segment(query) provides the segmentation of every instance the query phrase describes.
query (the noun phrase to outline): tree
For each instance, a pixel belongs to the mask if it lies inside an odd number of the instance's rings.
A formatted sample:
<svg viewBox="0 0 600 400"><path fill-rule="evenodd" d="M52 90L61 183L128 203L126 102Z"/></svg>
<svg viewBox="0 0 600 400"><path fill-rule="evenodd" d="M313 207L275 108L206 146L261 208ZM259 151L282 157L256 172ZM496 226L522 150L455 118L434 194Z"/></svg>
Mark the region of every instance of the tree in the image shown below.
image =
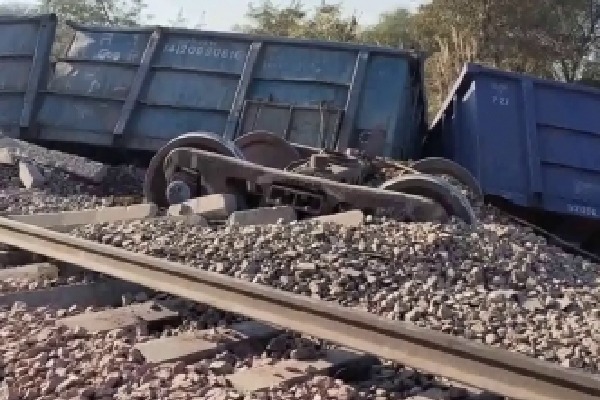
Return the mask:
<svg viewBox="0 0 600 400"><path fill-rule="evenodd" d="M426 64L429 78L429 97L432 101L432 108L436 108L446 95L461 69L464 62L479 62L503 69L532 74L548 78L558 78L570 81L579 76L585 55L589 53L595 30L593 19L587 10L591 0L569 0L558 2L551 0L530 1L516 0L433 0L428 4L421 6L411 19L414 37L418 39L420 46L433 54Z"/></svg>
<svg viewBox="0 0 600 400"><path fill-rule="evenodd" d="M377 24L369 27L363 31L360 37L362 42L378 45L382 45L400 48L407 48L413 46L416 42L412 22L413 15L406 9L399 8L393 11L384 13L380 16Z"/></svg>
<svg viewBox="0 0 600 400"><path fill-rule="evenodd" d="M541 35L546 48L556 63L556 78L567 81L573 81L580 78L586 67L586 59L598 48L600 16L600 2L596 0L567 0L554 4L548 0L543 0L548 10L548 21L552 25L545 25L554 29L543 29Z"/></svg>
<svg viewBox="0 0 600 400"><path fill-rule="evenodd" d="M254 6L253 2L248 5L248 10L245 17L250 20L250 24L240 25L234 26L234 30L240 31L248 33L290 37L302 36L302 30L301 26L306 15L302 3L298 0L292 0L289 5L281 8L277 7L269 0L263 0L259 6Z"/></svg>
<svg viewBox="0 0 600 400"><path fill-rule="evenodd" d="M49 12L56 13L60 19L82 23L106 26L135 26L140 24L144 17L143 12L147 6L143 0L40 0L40 7L43 12Z"/></svg>
<svg viewBox="0 0 600 400"><path fill-rule="evenodd" d="M302 36L308 38L348 42L349 41L358 41L358 22L356 16L353 15L347 18L343 17L342 12L341 3L335 4L327 4L323 1L316 9L313 15L302 24Z"/></svg>
<svg viewBox="0 0 600 400"><path fill-rule="evenodd" d="M479 19L485 20L483 2L486 0L434 0L427 4L420 6L415 14L411 15L409 24L411 37L417 42L416 46L430 54L425 65L426 85L429 104L429 114L434 116L465 63L483 59L481 37L486 35L481 33Z"/></svg>
<svg viewBox="0 0 600 400"><path fill-rule="evenodd" d="M478 53L476 59L502 68L570 81L576 79L581 73L585 59L598 44L598 28L600 16L599 0L566 0L558 2L554 0L524 1L519 0L434 0L430 3L421 7L414 19L417 35L421 39L421 43L430 50L437 51L438 39L449 40L452 29L460 30L471 36L478 43Z"/></svg>
<svg viewBox="0 0 600 400"><path fill-rule="evenodd" d="M250 20L249 24L234 26L233 30L249 33L288 37L296 37L342 41L352 41L357 40L358 30L358 20L353 16L346 18L342 16L341 4L328 4L324 1L310 14L300 0L293 0L285 7L277 7L269 0L263 0L259 6L254 6L251 2L246 17Z"/></svg>

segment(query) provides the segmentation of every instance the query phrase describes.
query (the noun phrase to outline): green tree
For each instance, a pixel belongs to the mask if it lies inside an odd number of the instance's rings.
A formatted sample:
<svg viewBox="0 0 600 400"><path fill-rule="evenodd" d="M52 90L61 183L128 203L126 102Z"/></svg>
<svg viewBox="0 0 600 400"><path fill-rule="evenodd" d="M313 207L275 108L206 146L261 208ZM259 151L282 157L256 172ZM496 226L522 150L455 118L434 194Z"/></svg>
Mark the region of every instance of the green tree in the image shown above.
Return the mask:
<svg viewBox="0 0 600 400"><path fill-rule="evenodd" d="M306 38L330 40L337 41L341 41L345 42L358 40L358 22L355 16L345 17L342 14L342 3L332 4L327 4L323 1L320 6L316 7L315 13L302 24L301 35Z"/></svg>
<svg viewBox="0 0 600 400"><path fill-rule="evenodd" d="M263 0L260 5L256 6L252 3L249 3L246 18L251 22L248 24L234 26L234 30L248 33L290 37L297 37L302 35L302 24L306 16L303 4L298 0L292 0L287 6L281 7L275 6L271 0Z"/></svg>
<svg viewBox="0 0 600 400"><path fill-rule="evenodd" d="M251 3L246 14L249 24L234 26L233 30L249 33L288 37L295 37L341 41L352 41L357 40L358 30L358 23L354 15L347 18L342 15L341 4L328 4L324 1L312 12L307 11L302 2L298 0L293 0L286 6L281 7L275 6L271 0L263 0L257 7Z"/></svg>
<svg viewBox="0 0 600 400"><path fill-rule="evenodd" d="M566 0L555 4L548 0L542 0L547 10L546 29L542 29L539 35L546 50L546 54L551 56L555 62L557 78L566 81L574 81L580 78L585 71L587 58L598 48L600 16L600 2L596 0Z"/></svg>
<svg viewBox="0 0 600 400"><path fill-rule="evenodd" d="M413 20L416 34L422 46L431 51L438 51L440 42L451 40L453 30L457 30L471 37L477 45L477 53L475 59L502 68L570 81L580 76L587 56L598 43L599 0L566 0L562 1L550 0L525 1L521 0L434 0L420 8Z"/></svg>
<svg viewBox="0 0 600 400"><path fill-rule="evenodd" d="M399 8L393 11L384 13L380 15L378 23L365 29L360 35L361 41L377 45L381 45L400 48L407 48L412 46L416 43L413 26L413 16L407 9Z"/></svg>
<svg viewBox="0 0 600 400"><path fill-rule="evenodd" d="M479 62L503 69L534 74L543 77L572 81L580 77L586 64L585 59L597 44L598 13L591 12L591 7L599 0L566 0L559 2L552 0L527 1L519 0L432 0L411 17L411 29L420 46L433 54L427 63L429 95L434 110L446 95L465 62Z"/></svg>
<svg viewBox="0 0 600 400"><path fill-rule="evenodd" d="M140 24L144 19L150 17L143 14L147 6L143 0L40 0L40 7L43 12L49 12L56 13L59 18L63 20L69 20L80 23L108 26L135 26Z"/></svg>

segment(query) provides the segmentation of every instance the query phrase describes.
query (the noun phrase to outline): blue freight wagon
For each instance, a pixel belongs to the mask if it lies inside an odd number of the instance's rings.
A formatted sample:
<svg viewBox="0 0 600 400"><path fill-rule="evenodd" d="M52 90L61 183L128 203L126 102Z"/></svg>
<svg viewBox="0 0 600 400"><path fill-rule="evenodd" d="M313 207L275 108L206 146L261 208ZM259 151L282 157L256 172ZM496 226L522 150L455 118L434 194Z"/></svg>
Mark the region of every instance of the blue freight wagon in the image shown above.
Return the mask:
<svg viewBox="0 0 600 400"><path fill-rule="evenodd" d="M474 217L471 207L455 188L433 177L412 175L386 182L378 191L359 187L370 171L353 150L403 160L420 158L427 119L423 67L424 55L418 52L345 43L280 38L157 27L126 28L81 26L70 22L74 35L65 55L48 67L48 56L52 47L51 35L38 29L37 36L23 36L34 53L25 99L16 106L4 132L22 139L77 152L91 149L96 159L104 160L122 152L130 159L137 150L151 156L143 188L146 199L162 206L211 193L232 193L243 203L292 205L298 212L317 213L385 202L413 216L456 215L472 223ZM465 181L474 182L468 171L445 161L442 166ZM42 16L31 19L12 19L13 24L51 21L50 33L54 32L56 17ZM419 165L423 173L440 168L439 160ZM0 102L7 100L11 93L0 93ZM11 60L0 60L0 72ZM218 162L224 169L214 170Z"/></svg>
<svg viewBox="0 0 600 400"><path fill-rule="evenodd" d="M136 150L155 151L171 139L190 131L210 131L230 141L250 131L270 131L295 144L317 148L342 149L351 146L360 148L373 132L383 136L382 155L397 158L418 157L426 121L422 55L416 52L349 44L166 28L119 28L89 27L71 24L75 34L65 56L56 62L32 112L34 123L20 135L26 140L84 144Z"/></svg>
<svg viewBox="0 0 600 400"><path fill-rule="evenodd" d="M49 59L54 39L57 20L54 14L30 17L20 17L0 16L0 129L3 133L13 136L18 136L21 128L28 129L33 120L38 102L39 91L45 87L49 64Z"/></svg>
<svg viewBox="0 0 600 400"><path fill-rule="evenodd" d="M518 206L591 219L600 219L600 90L580 85L544 80L520 74L501 71L473 64L467 64L443 107L432 123L428 141L428 153L450 158L465 167L478 179L484 194L496 196Z"/></svg>

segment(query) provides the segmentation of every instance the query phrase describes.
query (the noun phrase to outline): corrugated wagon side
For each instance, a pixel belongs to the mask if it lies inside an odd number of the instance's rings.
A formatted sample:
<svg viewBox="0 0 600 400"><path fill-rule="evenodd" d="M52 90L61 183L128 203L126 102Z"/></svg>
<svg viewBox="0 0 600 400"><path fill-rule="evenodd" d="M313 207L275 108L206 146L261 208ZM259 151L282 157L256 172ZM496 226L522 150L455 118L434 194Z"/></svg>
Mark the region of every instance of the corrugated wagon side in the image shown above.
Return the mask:
<svg viewBox="0 0 600 400"><path fill-rule="evenodd" d="M56 24L56 16L52 14L29 17L18 17L0 16L0 111L0 128L3 134L15 137L19 136L20 129L28 129L33 121L35 110L38 105L38 92L45 86L49 64L49 59L54 39Z"/></svg>
<svg viewBox="0 0 600 400"><path fill-rule="evenodd" d="M250 131L268 131L299 145L321 148L344 149L349 146L360 147L373 132L383 136L382 155L399 158L418 157L425 119L422 67L423 57L413 52L347 44L164 28L147 28L139 29L87 27L71 24L76 34L65 56L57 62L37 114L37 129L29 133L31 139L46 140L155 151L170 139L187 132L208 130L230 141Z"/></svg>
<svg viewBox="0 0 600 400"><path fill-rule="evenodd" d="M595 218L600 218L600 90L583 86L539 79L524 75L496 70L476 65L467 65L445 105L432 125L432 136L438 143L438 154L452 159L470 170L479 181L485 194L498 196L520 206L529 207L570 215Z"/></svg>

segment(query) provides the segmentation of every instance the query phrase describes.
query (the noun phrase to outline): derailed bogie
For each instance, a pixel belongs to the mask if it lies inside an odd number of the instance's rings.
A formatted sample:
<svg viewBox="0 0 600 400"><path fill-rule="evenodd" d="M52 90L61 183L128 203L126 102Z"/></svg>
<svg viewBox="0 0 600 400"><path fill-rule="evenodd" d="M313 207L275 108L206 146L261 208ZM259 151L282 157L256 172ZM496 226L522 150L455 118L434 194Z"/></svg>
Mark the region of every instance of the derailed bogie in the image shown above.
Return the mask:
<svg viewBox="0 0 600 400"><path fill-rule="evenodd" d="M286 205L294 207L300 216L315 216L354 208L369 212L381 211L415 221L439 221L453 215L463 219L468 223L475 222L474 213L465 197L445 181L424 175L406 176L387 183L378 188L364 186L366 177L371 173L372 164L359 156L317 150L304 160L295 160L286 168L275 168L256 163L259 152L254 153L254 162L249 161L235 144L226 142L215 135L193 134L180 141L176 140L163 148L157 158L162 160L161 177L150 177L156 188L159 181L163 182L163 193L167 193L167 189L186 194L185 181L192 182L189 187L207 187L220 193L236 193L249 207ZM247 143L261 143L274 148L285 146L282 141L268 139L268 133L260 133L259 140ZM272 153L263 163L272 164L276 162L277 151ZM198 195L198 189L190 189L190 196ZM183 196L169 196L181 200ZM147 182L146 187L154 187Z"/></svg>
<svg viewBox="0 0 600 400"><path fill-rule="evenodd" d="M261 194L263 203L271 205L288 205L293 207L302 215L314 215L325 214L337 211L341 205L364 210L391 209L411 220L419 221L442 220L448 217L439 204L431 200L418 196L338 182L319 177L299 174L258 165L242 159L225 156L200 149L180 148L170 152L165 161L165 176L169 179L178 168L193 169L212 180L217 176L225 182L244 182L250 194Z"/></svg>

